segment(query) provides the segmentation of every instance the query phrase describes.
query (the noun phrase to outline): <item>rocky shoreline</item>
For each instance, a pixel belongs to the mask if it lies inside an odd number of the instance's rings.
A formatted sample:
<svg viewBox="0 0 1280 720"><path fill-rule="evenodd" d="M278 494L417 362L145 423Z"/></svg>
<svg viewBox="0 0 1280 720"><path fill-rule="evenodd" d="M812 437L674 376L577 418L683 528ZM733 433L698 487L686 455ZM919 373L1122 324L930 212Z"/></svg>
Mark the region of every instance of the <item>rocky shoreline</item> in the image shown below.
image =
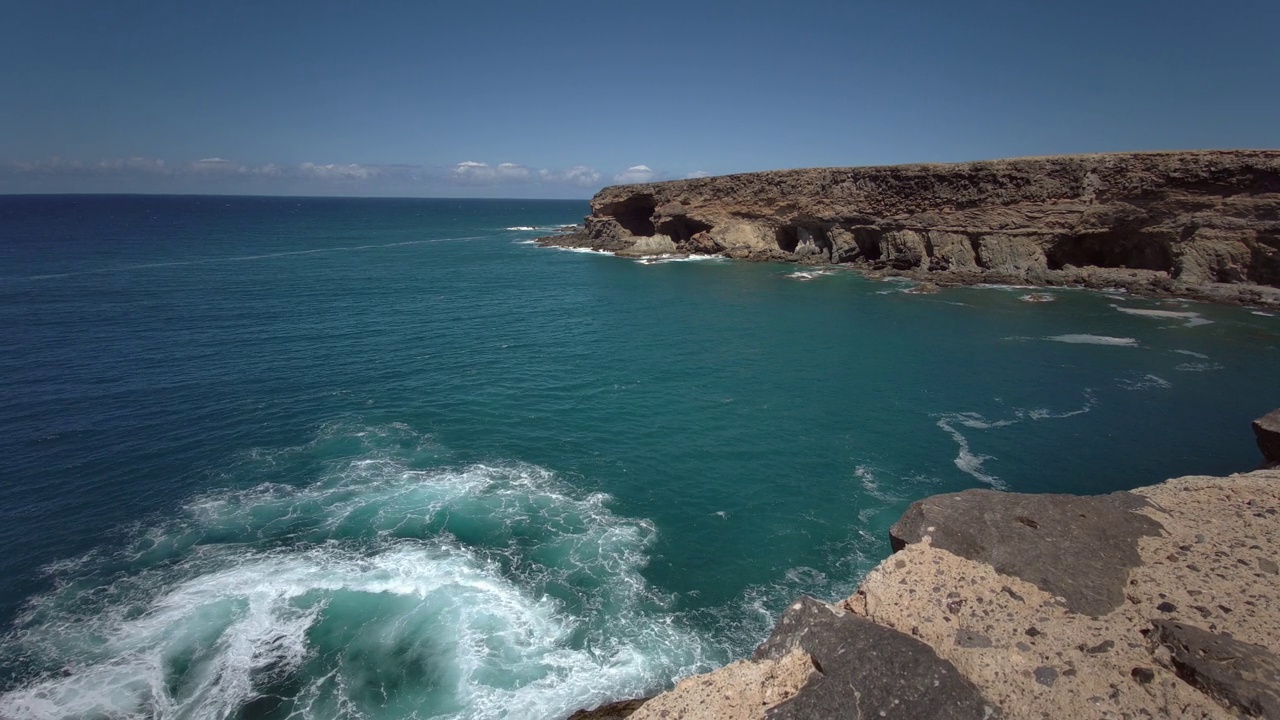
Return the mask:
<svg viewBox="0 0 1280 720"><path fill-rule="evenodd" d="M542 244L605 251L628 257L701 254L751 260L843 265L877 276L901 276L939 285L1010 284L1119 289L1135 294L1280 308L1280 151L1198 151L1155 153L1119 153L1003 160L957 164L787 170L604 188L593 199L583 226L539 240Z"/></svg>
<svg viewBox="0 0 1280 720"><path fill-rule="evenodd" d="M1264 469L1223 478L1194 476L1100 497L970 490L930 497L912 504L890 531L894 553L869 574L851 597L832 605L804 596L791 604L753 656L707 674L684 679L666 693L577 712L572 720L641 720L781 718L1193 718L1280 717L1280 409L1254 422L1253 428L1264 457Z"/></svg>

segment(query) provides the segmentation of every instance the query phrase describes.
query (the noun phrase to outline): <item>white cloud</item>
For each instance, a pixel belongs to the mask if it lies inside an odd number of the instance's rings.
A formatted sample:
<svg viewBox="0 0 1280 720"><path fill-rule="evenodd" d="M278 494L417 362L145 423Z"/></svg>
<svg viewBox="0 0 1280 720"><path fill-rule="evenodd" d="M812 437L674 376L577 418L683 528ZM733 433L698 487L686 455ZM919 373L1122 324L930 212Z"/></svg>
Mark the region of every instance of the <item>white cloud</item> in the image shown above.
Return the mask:
<svg viewBox="0 0 1280 720"><path fill-rule="evenodd" d="M500 179L519 180L528 179L531 173L530 169L522 165L507 162L499 164L496 169L497 175Z"/></svg>
<svg viewBox="0 0 1280 720"><path fill-rule="evenodd" d="M594 169L586 166L579 165L570 168L564 172L562 176L564 180L569 183L585 187L590 187L599 184L602 178L601 174Z"/></svg>
<svg viewBox="0 0 1280 720"><path fill-rule="evenodd" d="M635 165L614 176L614 181L622 184L643 183L652 180L656 174L652 169L645 165Z"/></svg>
<svg viewBox="0 0 1280 720"><path fill-rule="evenodd" d="M274 177L284 176L288 172L288 168L272 163L251 169L252 174Z"/></svg>
<svg viewBox="0 0 1280 720"><path fill-rule="evenodd" d="M594 169L587 166L579 165L563 170L541 169L537 171L538 179L545 183L562 184L588 188L598 187L601 183L602 175Z"/></svg>
<svg viewBox="0 0 1280 720"><path fill-rule="evenodd" d="M382 174L379 166L369 166L357 164L330 164L322 165L308 162L300 165L299 170L305 176L322 179L351 180L366 180Z"/></svg>
<svg viewBox="0 0 1280 720"><path fill-rule="evenodd" d="M250 172L247 167L232 162L221 158L213 157L199 160L190 164L189 169L195 172L206 173L220 173L224 174L245 173Z"/></svg>
<svg viewBox="0 0 1280 720"><path fill-rule="evenodd" d="M487 163L472 161L462 161L452 167L451 172L452 177L461 184L474 185L484 185L492 183L496 176L495 170Z"/></svg>
<svg viewBox="0 0 1280 720"><path fill-rule="evenodd" d="M710 177L711 173L702 170L698 170L685 175L685 179L694 179Z"/></svg>
<svg viewBox="0 0 1280 720"><path fill-rule="evenodd" d="M192 161L168 163L162 159L137 157L86 162L55 157L38 161L0 160L0 192L169 192L306 195L340 194L402 196L584 197L602 186L602 174L583 164L565 169L539 169L512 162L495 164L469 160L446 166L307 162L294 164L245 165L231 159L211 156Z"/></svg>
<svg viewBox="0 0 1280 720"><path fill-rule="evenodd" d="M580 165L564 170L542 168L536 170L517 163L504 162L494 166L484 162L472 161L462 161L448 168L448 177L454 184L470 186L516 186L530 188L575 188L594 189L601 184L602 175L592 168Z"/></svg>

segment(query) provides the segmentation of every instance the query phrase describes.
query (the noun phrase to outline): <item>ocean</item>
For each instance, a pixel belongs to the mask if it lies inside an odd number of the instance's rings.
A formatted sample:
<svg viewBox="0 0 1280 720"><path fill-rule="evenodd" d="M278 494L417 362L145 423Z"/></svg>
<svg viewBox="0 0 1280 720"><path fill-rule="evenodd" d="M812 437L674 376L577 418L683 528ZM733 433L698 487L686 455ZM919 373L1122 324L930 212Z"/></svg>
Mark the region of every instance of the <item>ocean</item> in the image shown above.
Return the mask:
<svg viewBox="0 0 1280 720"><path fill-rule="evenodd" d="M16 718L555 718L605 701L643 695L750 653L788 601L803 593L835 601L889 552L887 529L913 499L980 486L1032 492L1104 493L1187 474L1228 474L1260 464L1247 422L1280 405L1280 318L1256 311L1072 290L1048 291L1053 302L1026 303L1027 288L958 288L927 295L841 270L705 259L646 262L534 246L532 239L587 213L584 201L532 201L121 196L0 197L0 717Z"/></svg>

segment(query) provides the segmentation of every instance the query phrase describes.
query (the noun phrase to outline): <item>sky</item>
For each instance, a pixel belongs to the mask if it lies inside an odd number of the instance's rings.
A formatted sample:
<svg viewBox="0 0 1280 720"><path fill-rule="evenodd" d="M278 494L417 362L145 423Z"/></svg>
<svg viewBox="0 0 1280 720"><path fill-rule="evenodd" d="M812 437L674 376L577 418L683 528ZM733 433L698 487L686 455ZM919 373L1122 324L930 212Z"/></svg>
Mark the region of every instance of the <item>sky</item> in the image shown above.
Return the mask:
<svg viewBox="0 0 1280 720"><path fill-rule="evenodd" d="M1280 147L1279 1L1257 0L913 2L575 1L420 0L415 2L48 0L0 0L0 193L134 192L456 197L587 198L604 185L782 168L964 161L1017 156L1132 150Z"/></svg>

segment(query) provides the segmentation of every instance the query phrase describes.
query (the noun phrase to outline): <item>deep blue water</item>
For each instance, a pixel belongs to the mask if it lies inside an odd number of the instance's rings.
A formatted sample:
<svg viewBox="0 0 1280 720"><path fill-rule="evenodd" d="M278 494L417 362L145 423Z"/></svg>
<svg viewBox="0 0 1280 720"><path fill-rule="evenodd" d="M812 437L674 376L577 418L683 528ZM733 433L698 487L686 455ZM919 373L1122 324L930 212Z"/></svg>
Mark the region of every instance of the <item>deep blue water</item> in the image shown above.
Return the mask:
<svg viewBox="0 0 1280 720"><path fill-rule="evenodd" d="M581 706L644 693L749 652L787 601L801 592L838 599L888 551L886 529L912 499L986 484L1024 491L1109 492L1184 474L1244 471L1258 464L1247 421L1280 405L1280 319L1237 308L1160 303L1098 293L1056 291L1054 303L1023 303L1020 289L960 289L920 296L843 271L806 278L796 266L713 261L650 263L529 246L537 230L576 221L588 210L583 202L123 197L0 197L0 628L0 717L557 717Z"/></svg>

